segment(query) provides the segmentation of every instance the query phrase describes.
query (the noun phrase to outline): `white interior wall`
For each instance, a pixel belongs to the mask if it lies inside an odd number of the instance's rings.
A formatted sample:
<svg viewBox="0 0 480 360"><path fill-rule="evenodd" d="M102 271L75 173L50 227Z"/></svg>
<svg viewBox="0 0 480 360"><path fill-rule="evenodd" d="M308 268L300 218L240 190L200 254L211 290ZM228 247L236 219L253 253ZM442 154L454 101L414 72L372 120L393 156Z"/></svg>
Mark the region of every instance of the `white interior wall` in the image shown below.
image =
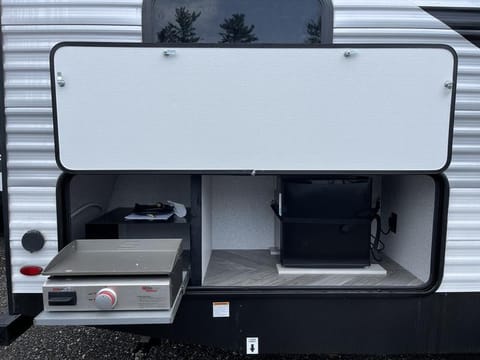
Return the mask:
<svg viewBox="0 0 480 360"><path fill-rule="evenodd" d="M274 215L270 205L274 195L275 177L271 176L213 176L211 185L212 199L212 249L268 249L274 245Z"/></svg>
<svg viewBox="0 0 480 360"><path fill-rule="evenodd" d="M430 273L431 253L435 198L435 184L433 179L426 175L410 176L406 175L402 176L384 176L382 183L382 215L383 229L387 230L388 218L393 211L397 214L397 232L382 236L385 246L384 253L423 281L428 281Z"/></svg>

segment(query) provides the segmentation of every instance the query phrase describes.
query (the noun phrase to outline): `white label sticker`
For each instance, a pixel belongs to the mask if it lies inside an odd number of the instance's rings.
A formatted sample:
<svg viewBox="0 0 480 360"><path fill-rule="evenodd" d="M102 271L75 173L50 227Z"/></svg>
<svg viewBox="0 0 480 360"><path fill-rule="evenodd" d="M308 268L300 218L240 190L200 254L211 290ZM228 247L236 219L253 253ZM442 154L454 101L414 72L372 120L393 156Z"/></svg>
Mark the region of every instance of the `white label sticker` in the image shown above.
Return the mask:
<svg viewBox="0 0 480 360"><path fill-rule="evenodd" d="M229 306L229 302L213 302L213 317L229 317L230 315Z"/></svg>
<svg viewBox="0 0 480 360"><path fill-rule="evenodd" d="M246 354L259 354L258 343L258 337L247 337L246 340Z"/></svg>

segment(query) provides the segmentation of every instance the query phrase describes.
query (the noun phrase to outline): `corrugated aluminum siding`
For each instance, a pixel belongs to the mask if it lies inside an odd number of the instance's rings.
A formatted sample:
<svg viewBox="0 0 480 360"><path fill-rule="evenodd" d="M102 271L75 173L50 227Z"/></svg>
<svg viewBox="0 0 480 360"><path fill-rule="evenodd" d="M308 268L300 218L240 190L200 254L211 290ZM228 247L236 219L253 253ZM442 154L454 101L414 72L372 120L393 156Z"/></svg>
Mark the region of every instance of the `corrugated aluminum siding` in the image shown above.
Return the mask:
<svg viewBox="0 0 480 360"><path fill-rule="evenodd" d="M334 4L334 43L439 43L451 45L459 55L458 79L452 163L447 172L451 188L444 277L439 291L480 291L480 49L465 39L446 25L420 8L418 4L425 6L480 6L479 2L471 3L462 0L461 4L454 1L421 1L417 2L407 1L354 1L336 0Z"/></svg>
<svg viewBox="0 0 480 360"><path fill-rule="evenodd" d="M10 237L13 289L14 293L40 292L44 277L27 277L20 274L19 269L22 265L29 264L44 266L57 252L58 245L57 236L55 185L60 172L55 164L49 72L49 52L53 45L61 41L118 41L141 42L141 20L142 0L2 0L2 23L7 142L8 162L8 181L10 228ZM44 249L37 253L31 254L24 250L21 244L22 234L31 229L41 230L47 240Z"/></svg>

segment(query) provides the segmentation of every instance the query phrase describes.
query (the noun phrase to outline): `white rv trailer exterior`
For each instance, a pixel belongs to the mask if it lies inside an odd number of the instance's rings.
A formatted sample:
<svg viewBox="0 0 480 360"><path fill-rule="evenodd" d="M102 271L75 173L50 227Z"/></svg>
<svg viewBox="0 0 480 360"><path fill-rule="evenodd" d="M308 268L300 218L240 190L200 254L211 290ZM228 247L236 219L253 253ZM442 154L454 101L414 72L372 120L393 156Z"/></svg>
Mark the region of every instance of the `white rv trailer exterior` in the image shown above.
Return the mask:
<svg viewBox="0 0 480 360"><path fill-rule="evenodd" d="M145 4L140 0L38 0L2 0L2 25L6 129L6 181L3 185L8 195L9 238L11 290L13 294L41 293L44 277L23 276L19 269L26 264L44 266L58 253L56 194L56 184L61 172L55 163L49 67L49 52L56 43L66 41L142 42L142 8ZM423 9L426 6L466 8L480 8L480 3L473 1L361 1L333 0L333 43L398 43L445 44L450 46L458 53L458 75L452 161L446 173L450 184L449 215L443 279L437 292L480 292L480 50L456 31ZM47 242L42 250L32 254L23 248L21 242L22 236L31 229L40 230Z"/></svg>
<svg viewBox="0 0 480 360"><path fill-rule="evenodd" d="M56 212L56 183L60 172L55 161L49 73L49 51L58 42L71 41L142 42L142 1L30 1L2 0L2 20L7 148L7 184L8 190L12 288L13 293L40 293L44 279L40 277L27 277L19 272L20 267L26 264L46 265L58 251ZM480 150L478 145L480 132L480 49L443 23L419 7L422 6L480 6L477 2L419 1L372 1L362 2L333 0L334 12L333 43L430 43L451 45L457 53L459 62L453 152L453 158L447 173L451 189L448 230L444 275L439 292L480 291ZM40 230L45 236L47 245L40 251L32 254L22 248L21 241L23 234L32 229Z"/></svg>

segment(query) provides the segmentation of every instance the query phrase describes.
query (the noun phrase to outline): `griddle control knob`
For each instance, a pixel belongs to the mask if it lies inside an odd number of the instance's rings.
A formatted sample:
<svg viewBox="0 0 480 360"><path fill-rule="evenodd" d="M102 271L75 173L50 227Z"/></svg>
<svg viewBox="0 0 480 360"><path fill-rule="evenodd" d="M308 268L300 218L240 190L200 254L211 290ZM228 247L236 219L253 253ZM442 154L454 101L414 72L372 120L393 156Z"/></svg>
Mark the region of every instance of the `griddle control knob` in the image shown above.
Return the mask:
<svg viewBox="0 0 480 360"><path fill-rule="evenodd" d="M95 304L99 309L104 310L110 310L114 308L117 302L117 295L114 290L107 288L103 288L96 293L95 300Z"/></svg>

